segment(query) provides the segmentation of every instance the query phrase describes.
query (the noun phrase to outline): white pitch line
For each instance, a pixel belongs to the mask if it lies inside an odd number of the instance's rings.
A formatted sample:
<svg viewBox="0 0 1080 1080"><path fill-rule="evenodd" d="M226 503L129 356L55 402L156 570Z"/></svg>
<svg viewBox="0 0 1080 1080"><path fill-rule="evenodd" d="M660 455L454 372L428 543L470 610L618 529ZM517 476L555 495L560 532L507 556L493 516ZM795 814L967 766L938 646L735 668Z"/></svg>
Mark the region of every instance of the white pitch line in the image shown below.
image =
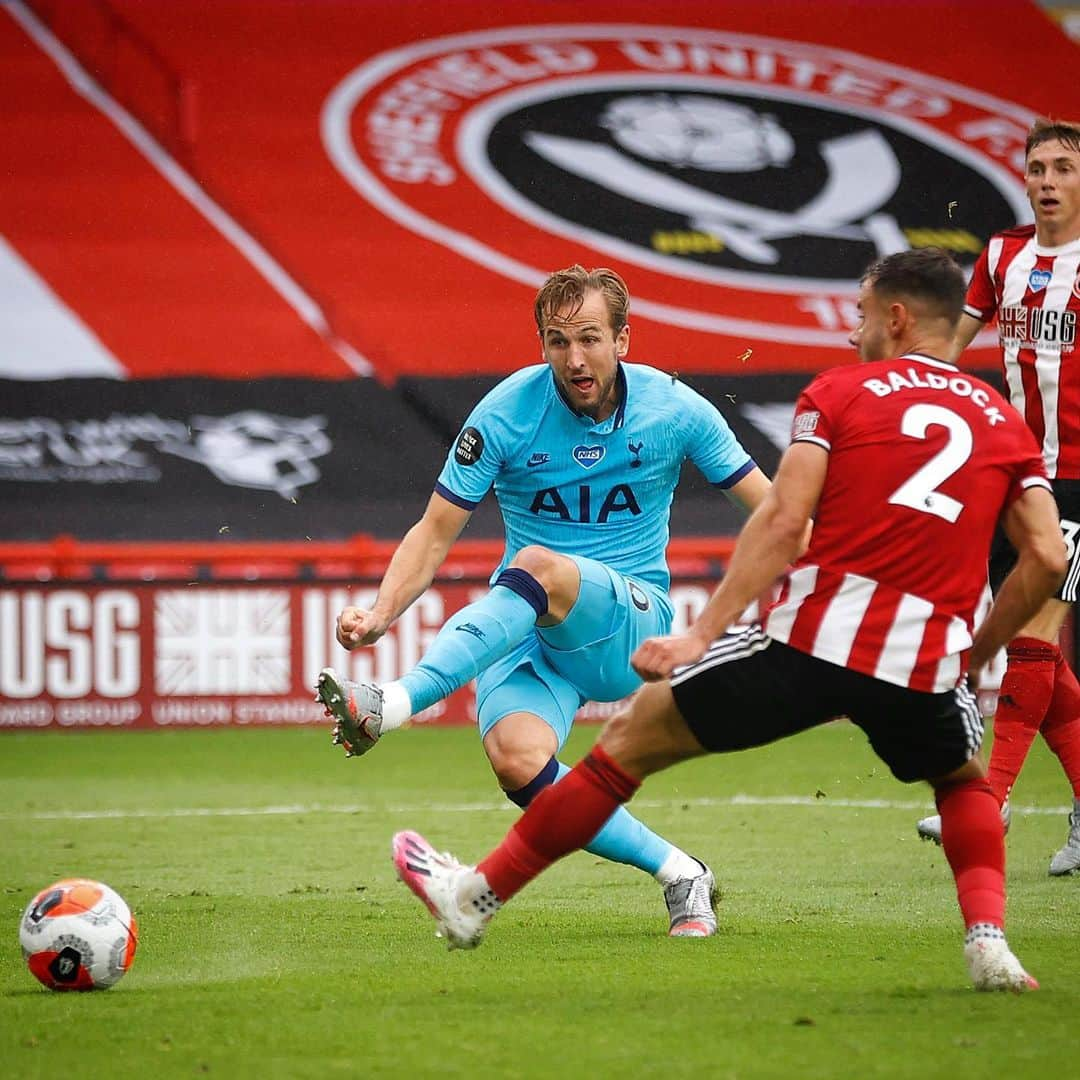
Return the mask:
<svg viewBox="0 0 1080 1080"><path fill-rule="evenodd" d="M314 814L393 814L433 812L444 813L469 813L516 810L508 801L484 802L393 804L385 806L357 804L329 805L316 803L304 804L272 805L260 807L192 807L38 811L18 813L0 813L0 821L94 820L284 816ZM818 807L832 809L902 810L923 812L933 807L927 800L843 799L808 796L755 796L741 793L726 797L712 797L653 799L635 799L632 805L640 808L727 807L751 806L770 807ZM1070 813L1072 806L1013 806L1012 814L1022 816L1057 816Z"/></svg>

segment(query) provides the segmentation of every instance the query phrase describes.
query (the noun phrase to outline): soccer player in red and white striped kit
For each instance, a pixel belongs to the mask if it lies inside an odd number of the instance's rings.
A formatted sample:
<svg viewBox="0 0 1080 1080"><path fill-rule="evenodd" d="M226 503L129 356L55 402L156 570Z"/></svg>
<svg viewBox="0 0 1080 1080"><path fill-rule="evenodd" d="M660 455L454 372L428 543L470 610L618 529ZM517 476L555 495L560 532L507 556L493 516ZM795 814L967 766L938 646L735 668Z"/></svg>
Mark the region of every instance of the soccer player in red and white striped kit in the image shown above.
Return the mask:
<svg viewBox="0 0 1080 1080"><path fill-rule="evenodd" d="M1002 819L978 751L983 727L964 673L978 671L1051 596L1066 568L1058 517L1037 443L1021 416L993 389L938 358L948 352L964 300L964 274L944 251L926 248L887 256L870 267L860 287L861 322L851 337L864 363L835 368L817 377L798 399L790 444L771 489L741 532L728 572L686 634L649 639L631 657L635 670L648 684L610 719L593 750L568 775L539 795L500 845L474 868L438 852L414 831L398 833L393 844L397 873L430 910L450 946L474 947L497 908L556 859L584 845L649 774L695 756L759 746L846 715L864 731L875 751L901 781L928 780L934 789L966 931L963 954L976 989L1025 991L1036 986L1005 941L1005 855ZM979 631L971 636L993 532L999 518L1019 554ZM763 624L736 625L741 613L782 574L785 581ZM810 546L800 555L807 524L814 517Z"/></svg>
<svg viewBox="0 0 1080 1080"><path fill-rule="evenodd" d="M977 261L949 359L955 361L986 323L997 317L1003 369L1010 399L1038 439L1059 508L1069 567L1060 589L1022 629L1007 647L1008 664L999 693L988 779L1009 827L1008 797L1037 732L1059 759L1073 790L1073 806L1066 843L1050 860L1050 875L1065 875L1080 870L1080 684L1058 645L1059 633L1080 588L1080 357L1077 353L1077 324L1080 313L1080 123L1039 119L1031 127L1026 144L1025 183L1035 222L994 235ZM997 581L1014 553L1001 543L991 558L991 577ZM940 821L936 816L919 821L919 834L940 843Z"/></svg>

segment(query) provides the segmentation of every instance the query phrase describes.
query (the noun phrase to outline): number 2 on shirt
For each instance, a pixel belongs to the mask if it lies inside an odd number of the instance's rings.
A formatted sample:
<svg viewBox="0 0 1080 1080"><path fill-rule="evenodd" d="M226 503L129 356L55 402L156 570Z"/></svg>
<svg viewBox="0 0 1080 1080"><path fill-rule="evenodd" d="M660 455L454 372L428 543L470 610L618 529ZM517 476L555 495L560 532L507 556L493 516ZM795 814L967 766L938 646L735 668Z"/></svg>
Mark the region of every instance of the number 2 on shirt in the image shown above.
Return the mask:
<svg viewBox="0 0 1080 1080"><path fill-rule="evenodd" d="M889 503L908 507L923 513L932 514L954 524L964 507L963 503L937 490L939 486L960 469L970 457L973 446L973 437L969 424L960 416L943 406L921 403L910 406L904 413L901 420L901 433L912 438L926 439L929 427L944 427L949 435L945 446L898 487L889 499Z"/></svg>

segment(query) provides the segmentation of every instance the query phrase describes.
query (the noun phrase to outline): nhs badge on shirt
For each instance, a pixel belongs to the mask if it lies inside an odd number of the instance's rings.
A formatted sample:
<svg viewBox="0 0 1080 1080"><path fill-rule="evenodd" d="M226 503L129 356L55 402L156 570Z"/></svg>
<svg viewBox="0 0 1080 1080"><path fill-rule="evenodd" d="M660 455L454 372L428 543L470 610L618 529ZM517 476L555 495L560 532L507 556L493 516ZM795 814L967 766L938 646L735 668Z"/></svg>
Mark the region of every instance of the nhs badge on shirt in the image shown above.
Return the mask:
<svg viewBox="0 0 1080 1080"><path fill-rule="evenodd" d="M1039 269L1034 269L1029 273L1028 284L1029 288L1034 292L1040 292L1050 283L1052 276L1051 271Z"/></svg>
<svg viewBox="0 0 1080 1080"><path fill-rule="evenodd" d="M579 445L574 447L572 454L574 460L581 466L587 470L592 468L602 460L605 455L605 447L601 445L587 446L583 445Z"/></svg>

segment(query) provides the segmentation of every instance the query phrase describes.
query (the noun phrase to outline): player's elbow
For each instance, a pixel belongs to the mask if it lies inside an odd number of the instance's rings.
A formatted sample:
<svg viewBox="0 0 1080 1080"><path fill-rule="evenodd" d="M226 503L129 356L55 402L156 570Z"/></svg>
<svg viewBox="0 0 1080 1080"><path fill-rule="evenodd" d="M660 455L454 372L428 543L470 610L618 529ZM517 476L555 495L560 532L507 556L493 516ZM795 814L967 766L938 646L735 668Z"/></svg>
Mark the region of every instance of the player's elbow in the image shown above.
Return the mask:
<svg viewBox="0 0 1080 1080"><path fill-rule="evenodd" d="M1050 545L1043 559L1043 564L1045 571L1055 589L1060 585L1068 569L1068 560L1065 545L1062 538L1058 536L1058 542Z"/></svg>
<svg viewBox="0 0 1080 1080"><path fill-rule="evenodd" d="M1048 595L1053 593L1060 585L1068 569L1068 563L1065 545L1060 532L1056 532L1029 544L1024 553L1032 572Z"/></svg>

